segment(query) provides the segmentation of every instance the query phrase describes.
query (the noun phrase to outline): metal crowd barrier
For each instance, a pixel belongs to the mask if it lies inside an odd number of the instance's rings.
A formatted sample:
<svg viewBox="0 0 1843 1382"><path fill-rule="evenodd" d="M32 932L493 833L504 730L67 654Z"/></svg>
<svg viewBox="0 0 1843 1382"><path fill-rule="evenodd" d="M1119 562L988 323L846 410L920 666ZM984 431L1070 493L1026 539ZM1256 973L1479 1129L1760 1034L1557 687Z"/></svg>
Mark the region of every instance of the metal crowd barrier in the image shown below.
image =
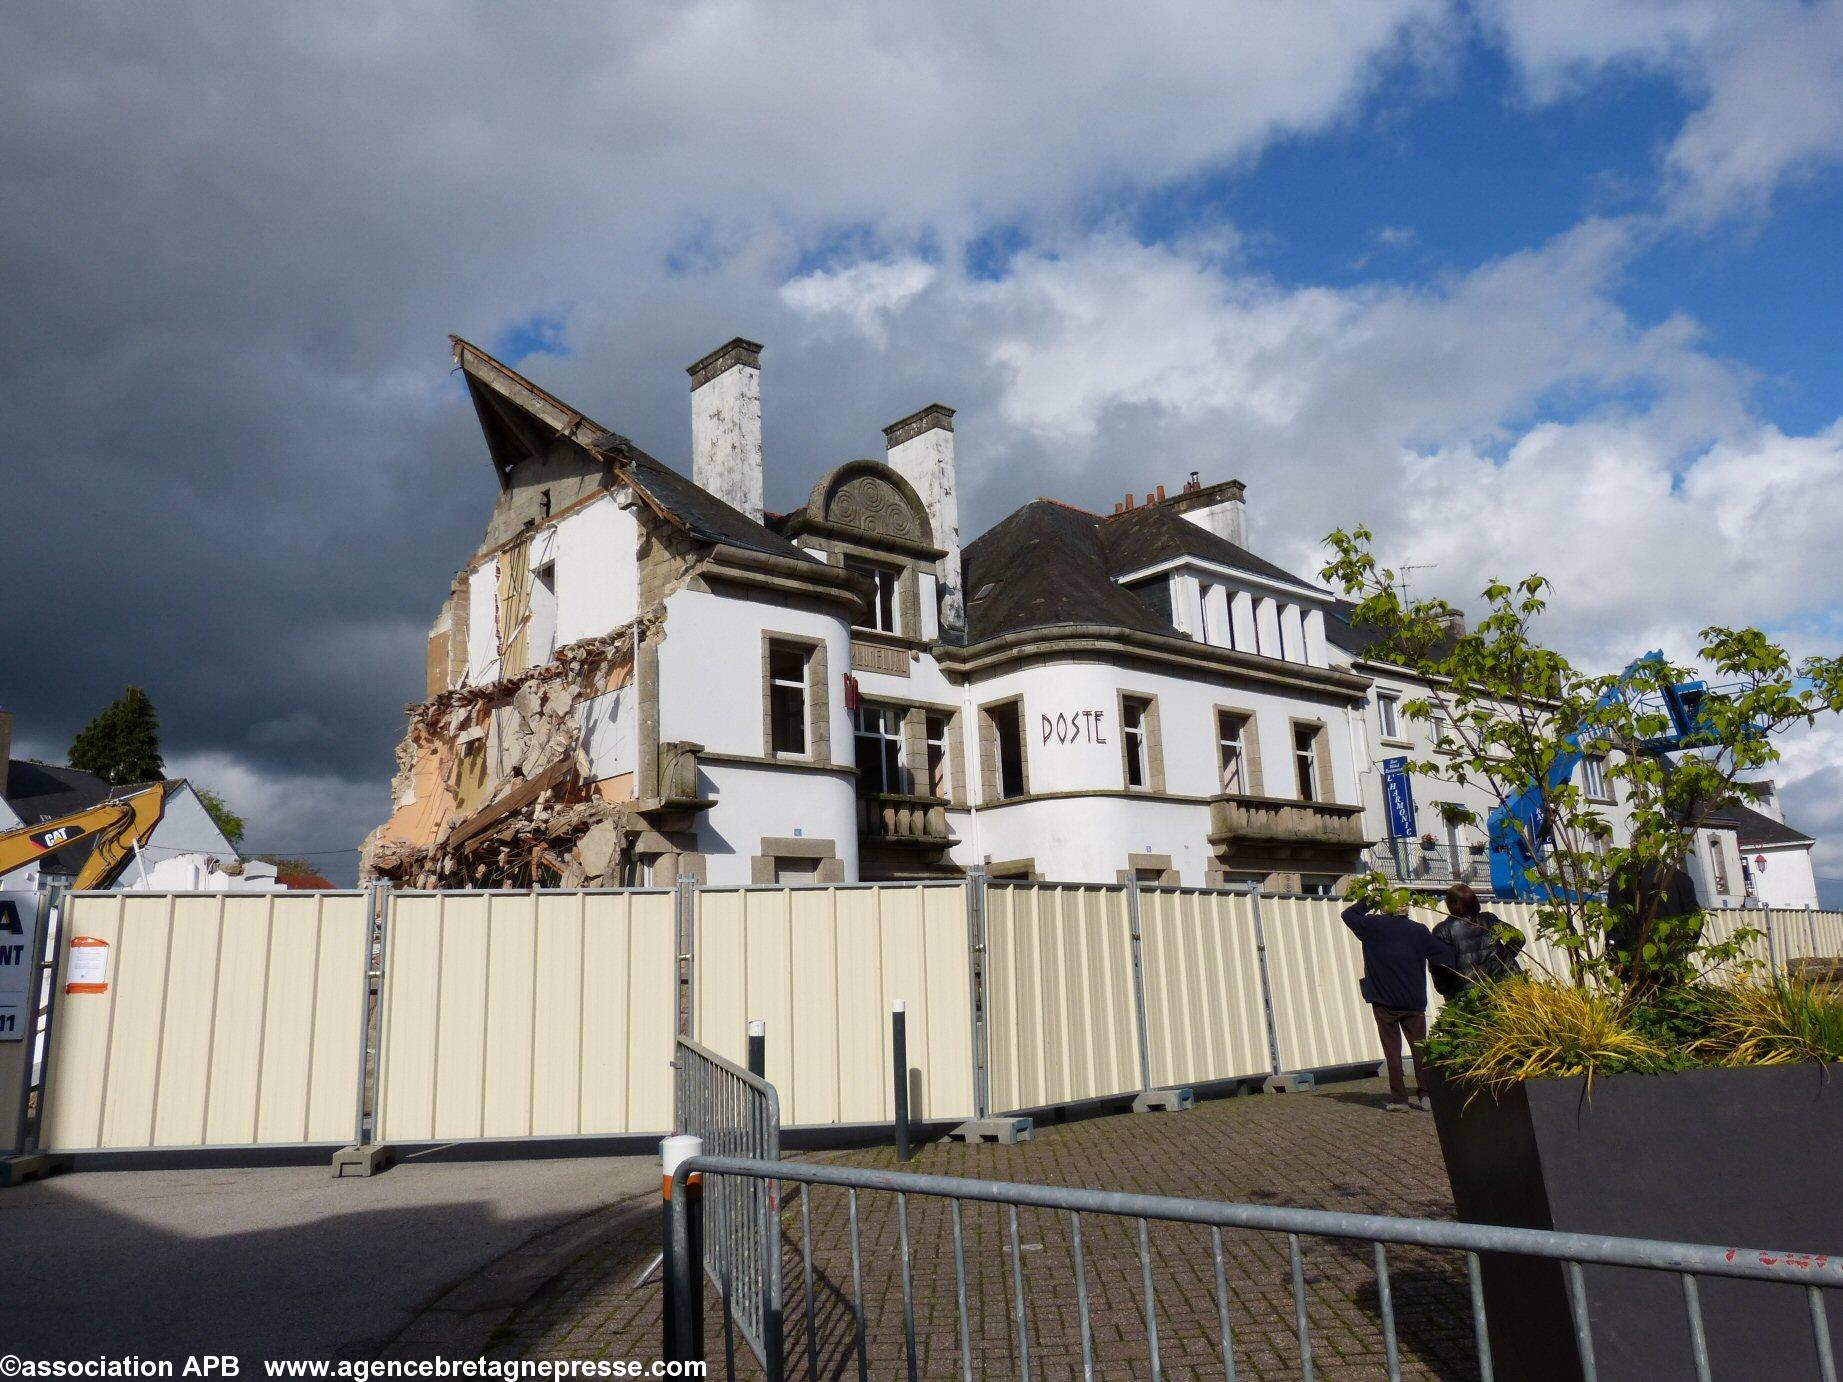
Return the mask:
<svg viewBox="0 0 1843 1382"><path fill-rule="evenodd" d="M724 1176L708 1185L703 1242L703 1266L724 1300L726 1337L732 1322L765 1365L782 1352L782 1261L779 1222L779 1183L773 1178ZM676 1132L700 1138L705 1149L715 1155L747 1161L751 1165L780 1163L780 1114L778 1093L771 1084L681 1035L676 1041Z"/></svg>
<svg viewBox="0 0 1843 1382"><path fill-rule="evenodd" d="M843 1187L849 1196L854 1344L858 1377L891 1374L894 1360L872 1362L868 1354L858 1207L860 1189L894 1194L897 1200L906 1373L911 1380L920 1375L906 1197L914 1194L951 1201L960 1373L969 1382L975 1376L960 1202L1007 1205L1017 1373L1028 1382L1031 1366L1017 1209L1031 1207L1068 1213L1083 1375L1095 1375L1095 1345L1082 1240L1083 1214L1136 1220L1149 1376L1162 1377L1150 1227L1153 1220L1209 1227L1224 1377L1235 1382L1234 1335L1222 1236L1223 1228L1287 1235L1300 1375L1309 1382L1315 1374L1302 1235L1371 1243L1389 1379L1402 1377L1387 1250L1390 1244L1465 1253L1480 1376L1490 1382L1495 1372L1487 1325L1480 1253L1552 1260L1565 1266L1576 1350L1585 1379L1597 1376L1585 1266L1591 1264L1675 1273L1681 1280L1687 1332L1699 1382L1712 1382L1698 1283L1702 1277L1744 1278L1805 1289L1822 1379L1837 1382L1823 1290L1843 1288L1843 1258L1739 1249L1599 1235L998 1182L703 1154L680 1162L673 1172L669 1233L672 1241L690 1241L694 1200L685 1194L687 1176ZM705 1360L701 1313L680 1308L665 1321L669 1360ZM810 1374L819 1376L815 1345L810 1214L802 1193L805 1308ZM762 1358L769 1379L784 1377L784 1362L778 1350ZM689 1299L682 1283L677 1300Z"/></svg>

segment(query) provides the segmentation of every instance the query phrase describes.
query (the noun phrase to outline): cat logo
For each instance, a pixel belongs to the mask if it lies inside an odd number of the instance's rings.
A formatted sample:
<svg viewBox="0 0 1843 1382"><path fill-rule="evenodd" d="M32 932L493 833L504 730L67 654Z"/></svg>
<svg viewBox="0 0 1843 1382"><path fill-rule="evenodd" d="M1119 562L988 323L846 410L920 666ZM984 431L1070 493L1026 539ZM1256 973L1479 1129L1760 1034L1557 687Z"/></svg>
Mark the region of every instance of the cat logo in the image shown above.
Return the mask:
<svg viewBox="0 0 1843 1382"><path fill-rule="evenodd" d="M57 848L80 833L76 827L66 825L29 836L30 841L41 851L47 851Z"/></svg>

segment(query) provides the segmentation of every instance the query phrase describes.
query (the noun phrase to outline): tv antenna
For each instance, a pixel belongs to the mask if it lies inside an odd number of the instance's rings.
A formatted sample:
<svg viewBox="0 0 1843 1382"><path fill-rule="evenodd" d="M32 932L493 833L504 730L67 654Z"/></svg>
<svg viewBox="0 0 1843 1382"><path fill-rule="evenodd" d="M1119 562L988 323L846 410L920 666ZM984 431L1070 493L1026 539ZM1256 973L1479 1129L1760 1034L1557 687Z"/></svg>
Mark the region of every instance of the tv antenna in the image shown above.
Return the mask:
<svg viewBox="0 0 1843 1382"><path fill-rule="evenodd" d="M1400 573L1397 583L1401 603L1405 609L1410 604L1408 573L1418 570L1437 569L1438 563L1406 564L1399 569Z"/></svg>

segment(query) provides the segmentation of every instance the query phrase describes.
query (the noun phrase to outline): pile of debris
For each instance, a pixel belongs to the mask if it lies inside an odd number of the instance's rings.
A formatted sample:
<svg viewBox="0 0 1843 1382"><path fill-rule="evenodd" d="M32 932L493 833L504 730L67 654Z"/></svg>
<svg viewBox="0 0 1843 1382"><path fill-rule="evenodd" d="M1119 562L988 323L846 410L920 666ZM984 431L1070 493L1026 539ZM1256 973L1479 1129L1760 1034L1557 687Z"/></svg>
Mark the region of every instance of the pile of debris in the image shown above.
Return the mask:
<svg viewBox="0 0 1843 1382"><path fill-rule="evenodd" d="M631 684L637 643L654 632L657 615L561 648L548 662L499 681L450 689L408 709L411 724L397 751L392 817L365 841L362 875L417 888L452 888L620 885L631 858L630 841L640 828L628 805L634 796L631 772L600 777L587 738Z"/></svg>

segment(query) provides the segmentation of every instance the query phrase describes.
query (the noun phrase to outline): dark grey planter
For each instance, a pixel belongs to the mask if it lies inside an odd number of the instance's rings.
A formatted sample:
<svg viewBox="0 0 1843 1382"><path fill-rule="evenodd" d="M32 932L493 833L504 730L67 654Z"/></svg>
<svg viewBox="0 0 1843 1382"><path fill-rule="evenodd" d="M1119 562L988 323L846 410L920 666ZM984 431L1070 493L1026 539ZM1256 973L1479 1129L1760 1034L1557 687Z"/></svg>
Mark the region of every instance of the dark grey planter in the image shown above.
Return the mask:
<svg viewBox="0 0 1843 1382"><path fill-rule="evenodd" d="M1458 1215L1463 1221L1754 1248L1843 1254L1843 1066L1816 1065L1601 1077L1588 1089L1584 1078L1530 1081L1499 1098L1468 1094L1430 1068L1427 1073L1435 1120ZM1673 1274L1588 1266L1586 1280L1598 1378L1607 1382L1695 1377L1681 1280ZM1817 1378L1818 1362L1806 1291L1776 1284L1704 1277L1698 1283L1715 1378ZM1526 1259L1487 1255L1482 1261L1496 1376L1501 1379L1580 1379L1562 1267ZM1843 1351L1843 1318L1832 1325Z"/></svg>

